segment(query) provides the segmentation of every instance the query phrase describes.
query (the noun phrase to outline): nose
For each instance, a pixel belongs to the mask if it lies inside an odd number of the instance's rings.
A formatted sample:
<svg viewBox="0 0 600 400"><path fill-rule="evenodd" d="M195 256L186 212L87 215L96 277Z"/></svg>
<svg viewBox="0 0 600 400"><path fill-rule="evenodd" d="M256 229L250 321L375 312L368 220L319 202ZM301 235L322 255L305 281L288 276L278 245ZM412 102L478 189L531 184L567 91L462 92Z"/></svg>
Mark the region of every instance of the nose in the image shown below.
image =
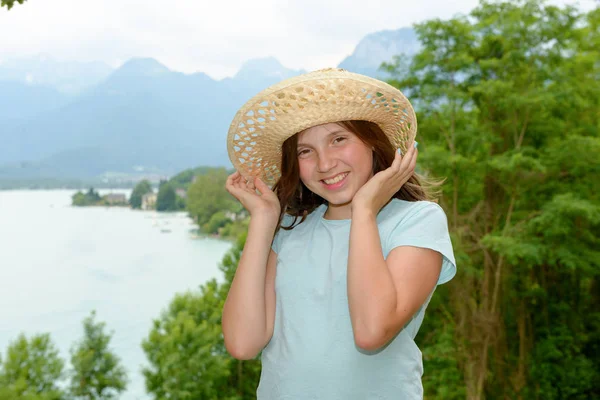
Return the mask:
<svg viewBox="0 0 600 400"><path fill-rule="evenodd" d="M318 172L323 173L329 171L336 166L336 160L330 152L327 151L323 151L318 154L318 165L317 163Z"/></svg>

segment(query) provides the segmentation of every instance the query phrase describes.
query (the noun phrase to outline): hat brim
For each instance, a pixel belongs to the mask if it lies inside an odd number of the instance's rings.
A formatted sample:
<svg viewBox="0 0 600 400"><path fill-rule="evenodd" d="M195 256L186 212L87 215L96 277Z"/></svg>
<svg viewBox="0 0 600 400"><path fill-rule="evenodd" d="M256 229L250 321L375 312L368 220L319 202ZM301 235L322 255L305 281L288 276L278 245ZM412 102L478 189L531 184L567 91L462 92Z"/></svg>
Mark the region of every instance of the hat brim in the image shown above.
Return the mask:
<svg viewBox="0 0 600 400"><path fill-rule="evenodd" d="M308 128L327 123L354 120L370 121L379 125L390 141L392 145L406 153L407 147L414 139L417 131L417 119L413 108L408 99L396 88L382 81L362 75L339 69L326 69L305 74L285 80L262 91L247 102L238 110L231 123L227 138L228 155L233 165L244 177L257 176L270 186L275 185L281 174L281 154L283 142L291 136Z"/></svg>

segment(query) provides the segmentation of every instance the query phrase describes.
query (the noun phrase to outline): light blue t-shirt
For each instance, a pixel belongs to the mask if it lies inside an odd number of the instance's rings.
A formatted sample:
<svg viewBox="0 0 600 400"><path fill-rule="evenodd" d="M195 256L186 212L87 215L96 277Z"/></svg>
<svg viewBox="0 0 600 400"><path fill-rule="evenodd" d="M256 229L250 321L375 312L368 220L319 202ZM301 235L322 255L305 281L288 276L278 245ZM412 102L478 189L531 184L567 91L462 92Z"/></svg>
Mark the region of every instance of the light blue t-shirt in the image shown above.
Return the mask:
<svg viewBox="0 0 600 400"><path fill-rule="evenodd" d="M262 371L257 393L257 400L410 400L423 398L422 377L423 369L421 352L414 342L432 293L422 307L391 342L383 348L373 352L364 351L355 345L349 311L347 293L347 267L349 246L350 220L327 220L323 218L327 206L322 204L308 216L306 220L289 231L280 229L274 239L272 248L278 254L275 285L276 295L276 311L273 337L262 352ZM449 282L457 272L445 213L438 204L427 201L410 202L394 199L378 213L377 219L383 254L385 259L393 248L404 245L430 248L443 254L443 265L437 285ZM282 226L289 226L287 215Z"/></svg>

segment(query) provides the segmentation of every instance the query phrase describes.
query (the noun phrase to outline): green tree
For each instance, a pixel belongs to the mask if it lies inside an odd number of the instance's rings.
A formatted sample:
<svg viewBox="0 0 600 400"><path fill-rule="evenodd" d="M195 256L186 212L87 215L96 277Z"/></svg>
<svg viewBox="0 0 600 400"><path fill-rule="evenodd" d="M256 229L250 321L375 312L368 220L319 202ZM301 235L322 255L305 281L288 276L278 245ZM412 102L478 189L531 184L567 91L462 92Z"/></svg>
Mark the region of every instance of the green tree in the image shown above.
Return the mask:
<svg viewBox="0 0 600 400"><path fill-rule="evenodd" d="M176 211L179 204L175 190L171 184L167 181L162 181L160 185L159 190L157 196L156 207L157 211Z"/></svg>
<svg viewBox="0 0 600 400"><path fill-rule="evenodd" d="M232 220L228 217L224 211L219 211L213 214L208 222L202 226L202 230L207 233L218 233L220 228L221 228L228 224L232 224Z"/></svg>
<svg viewBox="0 0 600 400"><path fill-rule="evenodd" d="M108 348L112 335L105 332L105 323L95 321L96 312L92 311L91 315L86 318L83 323L84 335L82 339L71 348L71 362L73 369L71 376L70 393L74 398L90 400L103 400L117 398L119 394L126 390L127 382L127 374L118 356Z"/></svg>
<svg viewBox="0 0 600 400"><path fill-rule="evenodd" d="M196 221L200 227L207 223L214 214L220 211L227 211L238 212L242 209L239 204L225 189L225 183L228 175L226 169L219 169L210 171L204 175L197 176L195 182L191 184L188 190L187 208L189 213Z"/></svg>
<svg viewBox="0 0 600 400"><path fill-rule="evenodd" d="M5 358L2 362L0 370L0 398L13 399L17 398L31 400L61 400L65 395L58 385L63 376L64 361L60 358L58 349L52 342L49 334L41 334L35 335L28 339L24 334L20 334L17 339L9 343Z"/></svg>
<svg viewBox="0 0 600 400"><path fill-rule="evenodd" d="M153 191L151 184L148 180L142 180L136 184L130 196L129 203L133 209L140 209L142 204L142 199L144 195L148 193L152 193Z"/></svg>
<svg viewBox="0 0 600 400"><path fill-rule="evenodd" d="M415 26L423 50L408 64L400 57L383 66L397 77L390 82L409 94L419 117L420 161L424 173L447 178L440 204L446 209L459 267L457 279L440 289L428 312L419 341L426 357L424 383L427 396L450 399L514 398L573 399L595 398L600 394L599 325L598 277L600 270L600 205L597 184L600 180L600 167L596 157L600 152L600 98L599 9L584 14L573 7L558 7L534 0L502 2L483 1L467 16L459 16L446 21L432 20Z"/></svg>
<svg viewBox="0 0 600 400"><path fill-rule="evenodd" d="M17 3L22 4L27 0L1 0L0 3L0 8L4 6L6 6L9 11L12 7L13 7L15 2L19 2Z"/></svg>
<svg viewBox="0 0 600 400"><path fill-rule="evenodd" d="M94 190L94 188L90 188L86 193L79 191L72 196L72 205L77 206L86 206L97 205L102 202L102 198L97 191Z"/></svg>
<svg viewBox="0 0 600 400"><path fill-rule="evenodd" d="M197 176L205 174L218 169L213 167L202 166L197 168L189 169L185 170L175 175L168 180L176 188L182 188L187 189L192 182Z"/></svg>
<svg viewBox="0 0 600 400"><path fill-rule="evenodd" d="M198 293L188 292L176 295L159 319L153 321L153 327L147 339L143 341L142 345L151 366L143 370L147 391L158 399L166 398L179 399L215 399L241 400L255 397L256 388L260 374L260 360L239 361L229 356L225 349L221 328L221 312L236 267L239 261L245 240L243 235L225 256L220 267L225 276L225 282L220 284L214 279L201 286Z"/></svg>

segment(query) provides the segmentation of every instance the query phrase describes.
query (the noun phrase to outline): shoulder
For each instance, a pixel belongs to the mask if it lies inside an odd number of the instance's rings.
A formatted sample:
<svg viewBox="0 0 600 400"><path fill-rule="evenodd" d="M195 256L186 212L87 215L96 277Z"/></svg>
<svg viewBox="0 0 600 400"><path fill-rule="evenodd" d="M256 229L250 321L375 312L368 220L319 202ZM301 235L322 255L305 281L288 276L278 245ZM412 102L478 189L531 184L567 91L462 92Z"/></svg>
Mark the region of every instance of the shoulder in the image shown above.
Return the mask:
<svg viewBox="0 0 600 400"><path fill-rule="evenodd" d="M385 259L393 249L400 246L411 246L432 249L442 254L443 258L442 268L438 284L446 283L453 278L456 273L456 263L446 214L439 204L429 201L419 201L411 202L395 199L380 212L381 221L379 225L382 239L382 248Z"/></svg>
<svg viewBox="0 0 600 400"><path fill-rule="evenodd" d="M441 206L434 202L425 200L417 201L409 201L397 199L393 199L381 211L378 217L381 224L388 225L392 224L395 225L401 222L404 224L417 224L424 221L433 219L446 223L447 219L445 212Z"/></svg>

